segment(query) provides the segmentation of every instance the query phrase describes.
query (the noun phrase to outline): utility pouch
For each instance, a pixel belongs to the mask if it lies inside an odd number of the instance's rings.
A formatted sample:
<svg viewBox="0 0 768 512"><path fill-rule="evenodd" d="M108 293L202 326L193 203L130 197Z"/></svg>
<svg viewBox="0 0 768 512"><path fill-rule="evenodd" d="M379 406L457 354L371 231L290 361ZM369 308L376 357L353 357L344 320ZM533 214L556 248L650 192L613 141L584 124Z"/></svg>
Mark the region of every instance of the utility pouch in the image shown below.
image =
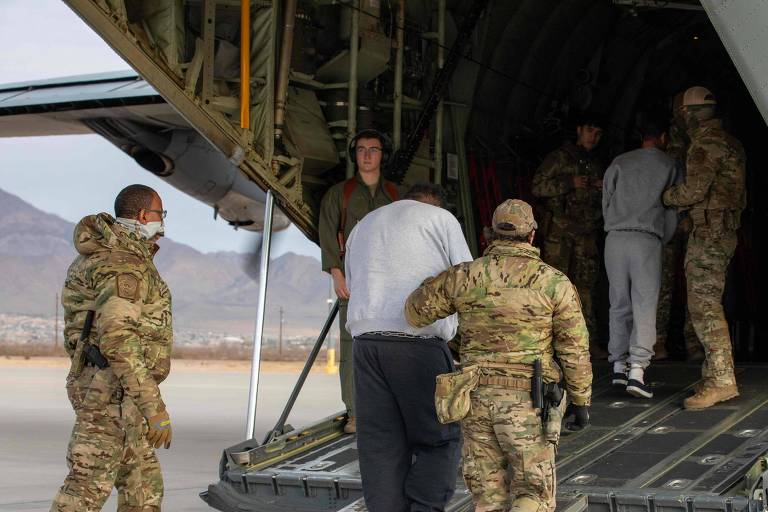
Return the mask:
<svg viewBox="0 0 768 512"><path fill-rule="evenodd" d="M72 363L69 374L67 378L68 381L73 380L78 378L82 372L86 361L86 355L85 351L92 327L95 311L88 309L81 334L74 351L72 359Z"/></svg>
<svg viewBox="0 0 768 512"><path fill-rule="evenodd" d="M73 355L70 370L67 378L67 382L73 381L80 377L83 371L85 364L84 343L82 340L77 342Z"/></svg>
<svg viewBox="0 0 768 512"><path fill-rule="evenodd" d="M551 403L548 417L544 425L544 436L547 441L553 444L557 445L559 441L564 413L566 406L566 400L562 399L559 404ZM565 392L563 389L561 396L565 399Z"/></svg>
<svg viewBox="0 0 768 512"><path fill-rule="evenodd" d="M693 226L692 234L698 238L707 238L710 234L710 225L707 216L706 210L702 209L693 209L689 211Z"/></svg>
<svg viewBox="0 0 768 512"><path fill-rule="evenodd" d="M435 404L438 419L441 424L456 422L467 416L471 408L471 392L477 388L480 375L480 368L476 365L471 365L459 371L445 374L441 374L436 377Z"/></svg>

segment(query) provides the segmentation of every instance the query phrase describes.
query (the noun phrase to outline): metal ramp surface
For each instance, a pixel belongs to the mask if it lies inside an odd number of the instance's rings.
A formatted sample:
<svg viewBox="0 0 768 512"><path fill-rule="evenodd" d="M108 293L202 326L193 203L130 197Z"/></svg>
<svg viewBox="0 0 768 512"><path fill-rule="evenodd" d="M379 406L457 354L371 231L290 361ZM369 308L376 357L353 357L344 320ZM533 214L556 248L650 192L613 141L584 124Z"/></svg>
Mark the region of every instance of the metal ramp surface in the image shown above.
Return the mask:
<svg viewBox="0 0 768 512"><path fill-rule="evenodd" d="M610 368L606 365L596 365L591 414L592 426L585 431L563 435L557 453L558 511L578 512L586 509L596 512L676 512L757 510L763 504L751 499L738 487L745 473L768 449L768 380L765 366L741 366L736 370L742 396L702 411L682 410L682 402L700 378L699 364L655 363L647 373L655 396L649 400L635 398L610 387ZM270 445L258 446L252 440L225 450L220 471L221 481L200 496L214 508L226 511L364 511L355 440L353 436L343 435L344 416L329 417L311 428L286 434ZM456 494L446 510L452 512L472 510L470 497L460 477Z"/></svg>

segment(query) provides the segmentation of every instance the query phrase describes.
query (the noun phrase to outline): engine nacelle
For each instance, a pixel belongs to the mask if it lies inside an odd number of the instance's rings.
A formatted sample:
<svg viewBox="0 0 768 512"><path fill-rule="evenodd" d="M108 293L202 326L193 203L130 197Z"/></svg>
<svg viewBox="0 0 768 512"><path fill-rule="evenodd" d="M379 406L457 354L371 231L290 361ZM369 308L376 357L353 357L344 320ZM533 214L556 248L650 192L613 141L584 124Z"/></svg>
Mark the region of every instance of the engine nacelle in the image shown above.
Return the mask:
<svg viewBox="0 0 768 512"><path fill-rule="evenodd" d="M101 118L85 121L92 130L106 138L134 159L137 164L183 192L213 207L215 215L220 216L236 228L258 231L263 230L264 210L266 194L223 155L194 130L177 128L160 131L153 127L145 126L128 120L112 118ZM274 230L286 229L290 224L289 218L276 209L273 221Z"/></svg>

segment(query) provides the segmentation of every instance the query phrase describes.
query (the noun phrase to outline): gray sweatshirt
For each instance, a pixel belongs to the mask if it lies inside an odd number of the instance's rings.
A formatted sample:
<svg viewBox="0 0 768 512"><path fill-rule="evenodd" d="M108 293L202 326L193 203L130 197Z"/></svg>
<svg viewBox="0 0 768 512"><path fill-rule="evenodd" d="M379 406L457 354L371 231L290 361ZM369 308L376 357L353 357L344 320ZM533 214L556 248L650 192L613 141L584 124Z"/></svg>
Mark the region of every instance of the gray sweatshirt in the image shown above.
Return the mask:
<svg viewBox="0 0 768 512"><path fill-rule="evenodd" d="M638 230L654 234L666 242L673 236L677 222L677 215L674 209L665 207L662 202L663 191L677 182L678 176L674 160L657 148L642 148L622 154L615 158L604 175L602 205L605 231L622 230Z"/></svg>
<svg viewBox="0 0 768 512"><path fill-rule="evenodd" d="M347 328L353 336L374 331L392 331L436 337L449 340L454 337L457 327L456 314L423 328L412 328L407 322L403 313L406 297L426 279L440 273L453 265L473 260L457 219L447 210L413 200L401 200L379 208L366 215L353 229L346 243L345 269L347 284L350 294L347 315Z"/></svg>

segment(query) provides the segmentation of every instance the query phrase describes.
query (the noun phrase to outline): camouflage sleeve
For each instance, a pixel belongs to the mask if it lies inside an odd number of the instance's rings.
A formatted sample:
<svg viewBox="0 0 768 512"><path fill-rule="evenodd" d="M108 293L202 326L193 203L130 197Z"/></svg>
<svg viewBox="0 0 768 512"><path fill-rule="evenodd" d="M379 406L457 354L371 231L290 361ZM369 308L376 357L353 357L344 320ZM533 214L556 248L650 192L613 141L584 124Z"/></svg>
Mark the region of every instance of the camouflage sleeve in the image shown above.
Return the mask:
<svg viewBox="0 0 768 512"><path fill-rule="evenodd" d="M669 129L669 142L666 148L666 153L678 163L682 166L684 164L686 148L686 143L685 134L674 124L672 124Z"/></svg>
<svg viewBox="0 0 768 512"><path fill-rule="evenodd" d="M170 372L171 366L171 359L173 344L172 311L169 297L168 303L164 308L165 312L168 316L167 325L160 329L160 332L152 344L150 349L151 353L147 358L147 364L150 364L150 359L152 362L151 374L157 384L164 382Z"/></svg>
<svg viewBox="0 0 768 512"><path fill-rule="evenodd" d="M686 165L686 175L683 182L668 189L664 192L663 199L665 205L680 207L692 206L704 200L717 172L714 160L710 158L707 149L703 143L693 142L688 151Z"/></svg>
<svg viewBox="0 0 768 512"><path fill-rule="evenodd" d="M340 196L336 187L333 187L326 192L321 202L318 227L320 248L321 248L321 258L322 270L329 273L331 268L336 268L343 269L338 242L337 235L341 212Z"/></svg>
<svg viewBox="0 0 768 512"><path fill-rule="evenodd" d="M87 314L87 311L82 310L76 311L69 311L65 304L64 333L64 348L69 357L72 358L80 338ZM66 294L66 289L62 292Z"/></svg>
<svg viewBox="0 0 768 512"><path fill-rule="evenodd" d="M137 405L144 417L149 418L166 409L161 397L159 389L146 364L144 351L140 342L139 321L148 291L140 265L125 264L120 266L106 266L95 277L95 288L97 292L95 303L96 316L95 320L101 353L108 361L125 392Z"/></svg>
<svg viewBox="0 0 768 512"><path fill-rule="evenodd" d="M589 352L589 337L577 292L574 286L566 279L557 284L555 291L555 308L553 314L553 343L555 352L562 366L565 377L567 391L574 405L590 405L591 398L592 371Z"/></svg>
<svg viewBox="0 0 768 512"><path fill-rule="evenodd" d="M165 381L170 372L172 345L172 340L166 344L160 345L157 350L157 357L158 361L150 371L152 377L158 385Z"/></svg>
<svg viewBox="0 0 768 512"><path fill-rule="evenodd" d="M459 265L450 268L438 275L426 280L406 298L404 313L409 324L414 327L424 327L431 324L439 319L445 318L456 312L454 301L454 290L456 289L457 275L465 265Z"/></svg>
<svg viewBox="0 0 768 512"><path fill-rule="evenodd" d="M571 188L571 184L570 177L560 172L565 164L562 151L558 150L549 154L540 165L534 175L532 183L532 192L534 196L542 198L560 196L569 192Z"/></svg>

